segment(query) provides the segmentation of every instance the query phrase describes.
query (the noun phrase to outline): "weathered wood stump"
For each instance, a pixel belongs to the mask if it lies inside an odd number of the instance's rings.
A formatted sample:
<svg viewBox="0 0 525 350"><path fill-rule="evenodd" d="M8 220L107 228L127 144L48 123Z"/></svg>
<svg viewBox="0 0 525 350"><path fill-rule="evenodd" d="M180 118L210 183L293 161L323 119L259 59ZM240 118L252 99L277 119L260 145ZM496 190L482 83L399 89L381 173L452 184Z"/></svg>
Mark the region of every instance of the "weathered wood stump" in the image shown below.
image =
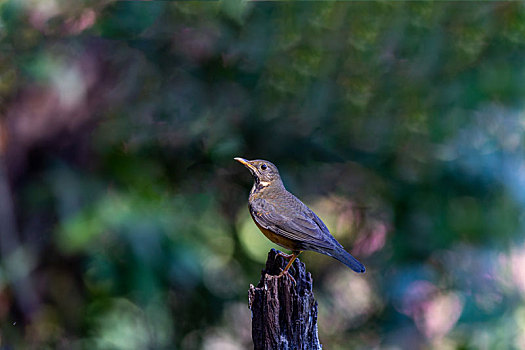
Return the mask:
<svg viewBox="0 0 525 350"><path fill-rule="evenodd" d="M265 269L261 272L261 278L257 287L250 285L249 294L249 305L252 312L252 337L255 350L314 350L322 349L318 336L317 319L317 302L314 297L312 289L312 278L310 273L306 271L304 264L297 259L290 268L289 272L295 280L296 284L287 276L277 277L285 266L287 262L283 257L278 255L276 249L269 251Z"/></svg>

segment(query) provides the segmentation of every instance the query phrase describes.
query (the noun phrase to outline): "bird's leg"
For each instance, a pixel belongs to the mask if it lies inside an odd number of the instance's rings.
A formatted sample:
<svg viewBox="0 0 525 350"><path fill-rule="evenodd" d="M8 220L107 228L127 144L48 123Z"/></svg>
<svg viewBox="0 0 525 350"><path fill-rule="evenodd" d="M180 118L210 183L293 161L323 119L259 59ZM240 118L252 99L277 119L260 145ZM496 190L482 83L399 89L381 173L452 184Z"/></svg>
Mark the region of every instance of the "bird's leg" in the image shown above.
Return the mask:
<svg viewBox="0 0 525 350"><path fill-rule="evenodd" d="M290 257L290 259L284 270L282 270L278 277L280 277L284 275L287 275L294 283L295 286L296 284L296 282L292 275L288 273L288 271L291 266L296 259L301 253L301 251L293 251Z"/></svg>
<svg viewBox="0 0 525 350"><path fill-rule="evenodd" d="M302 252L293 251L289 261L285 268L282 272L281 274L286 273L289 269L295 260L299 255Z"/></svg>

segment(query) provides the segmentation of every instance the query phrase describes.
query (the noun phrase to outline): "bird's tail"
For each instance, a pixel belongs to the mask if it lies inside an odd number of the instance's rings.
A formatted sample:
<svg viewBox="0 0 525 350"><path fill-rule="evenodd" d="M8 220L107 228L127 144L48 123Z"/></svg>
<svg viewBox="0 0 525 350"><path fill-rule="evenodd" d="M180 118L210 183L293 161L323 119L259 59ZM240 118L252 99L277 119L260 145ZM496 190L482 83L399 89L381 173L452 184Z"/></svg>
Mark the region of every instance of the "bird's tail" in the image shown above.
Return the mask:
<svg viewBox="0 0 525 350"><path fill-rule="evenodd" d="M365 268L363 264L361 263L350 254L341 247L341 248L330 251L330 255L334 258L338 260L343 263L354 271L358 273L363 273L365 272Z"/></svg>

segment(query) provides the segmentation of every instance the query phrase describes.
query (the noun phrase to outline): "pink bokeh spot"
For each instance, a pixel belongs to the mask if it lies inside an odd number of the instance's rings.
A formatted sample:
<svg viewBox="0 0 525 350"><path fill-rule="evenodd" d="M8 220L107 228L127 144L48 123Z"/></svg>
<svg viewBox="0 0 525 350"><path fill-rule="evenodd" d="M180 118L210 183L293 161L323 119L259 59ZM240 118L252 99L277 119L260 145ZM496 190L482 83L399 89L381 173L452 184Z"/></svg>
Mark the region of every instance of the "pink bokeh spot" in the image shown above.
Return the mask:
<svg viewBox="0 0 525 350"><path fill-rule="evenodd" d="M418 280L413 282L409 285L403 298L400 311L413 319L420 332L430 339L436 339L444 337L454 326L458 321L463 309L463 301L457 293L450 291L442 291L435 285L427 281Z"/></svg>
<svg viewBox="0 0 525 350"><path fill-rule="evenodd" d="M359 237L355 244L352 252L361 257L368 256L382 249L386 242L387 230L387 226L381 222L376 222L373 226L369 233L366 234Z"/></svg>
<svg viewBox="0 0 525 350"><path fill-rule="evenodd" d="M514 283L521 293L525 294L525 249L520 250L516 249L510 255L509 260L512 278Z"/></svg>
<svg viewBox="0 0 525 350"><path fill-rule="evenodd" d="M78 34L87 29L91 28L94 24L96 20L96 12L92 9L89 8L84 10L81 14L79 18L75 19L70 19L66 21L65 26L66 26L65 31L70 34Z"/></svg>

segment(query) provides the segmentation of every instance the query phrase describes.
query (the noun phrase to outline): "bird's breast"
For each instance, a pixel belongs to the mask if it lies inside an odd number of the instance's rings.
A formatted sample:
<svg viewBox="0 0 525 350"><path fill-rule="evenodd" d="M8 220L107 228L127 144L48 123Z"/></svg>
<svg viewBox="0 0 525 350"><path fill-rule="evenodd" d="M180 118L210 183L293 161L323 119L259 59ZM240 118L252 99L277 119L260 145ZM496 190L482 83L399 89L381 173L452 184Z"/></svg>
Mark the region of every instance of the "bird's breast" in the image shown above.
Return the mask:
<svg viewBox="0 0 525 350"><path fill-rule="evenodd" d="M262 226L258 221L255 216L260 215L256 212L250 210L250 213L254 222L259 229L269 240L278 245L290 250L294 251L299 249L298 243L279 234L267 228Z"/></svg>

